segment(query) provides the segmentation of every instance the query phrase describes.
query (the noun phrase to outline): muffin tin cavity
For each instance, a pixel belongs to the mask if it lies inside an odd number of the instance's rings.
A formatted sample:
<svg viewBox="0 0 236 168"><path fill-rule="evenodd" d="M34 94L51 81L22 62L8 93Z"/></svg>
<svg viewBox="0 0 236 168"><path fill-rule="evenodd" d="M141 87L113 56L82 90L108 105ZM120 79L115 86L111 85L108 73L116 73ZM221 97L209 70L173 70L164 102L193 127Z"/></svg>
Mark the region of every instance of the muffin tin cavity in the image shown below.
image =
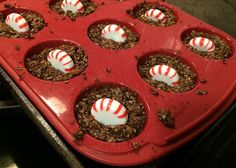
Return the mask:
<svg viewBox="0 0 236 168"><path fill-rule="evenodd" d="M192 28L184 31L181 36L181 39L184 45L188 48L193 52L200 55L201 56L211 59L220 60L225 60L229 58L232 54L232 48L230 44L222 37L206 29L196 28ZM209 52L199 51L194 48L191 46L190 45L190 40L196 37L201 37L206 38L210 40L214 43L215 47L214 51Z"/></svg>
<svg viewBox="0 0 236 168"><path fill-rule="evenodd" d="M31 48L26 55L24 63L26 68L30 73L36 77L44 80L57 81L63 81L68 80L80 74L84 71L88 64L88 59L82 47L74 43L66 41L49 41L47 42L41 43ZM75 67L73 71L69 73L64 73L53 68L49 61L47 61L48 54L55 49L59 49L65 51L72 59L75 65Z"/></svg>
<svg viewBox="0 0 236 168"><path fill-rule="evenodd" d="M176 24L177 20L177 19L173 11L167 7L162 5L159 5L156 1L156 3L143 2L137 5L132 9L128 10L127 13L133 17L136 18L145 23L148 24L160 27L165 27ZM147 18L145 15L146 12L151 9L157 9L162 12L165 16L166 19L165 22L160 21L156 22Z"/></svg>
<svg viewBox="0 0 236 168"><path fill-rule="evenodd" d="M139 39L139 35L132 26L118 21L106 20L101 20L103 21L99 21L91 25L88 30L88 35L91 40L92 41L96 44L104 48L113 49L115 50L126 49L133 47L138 43ZM111 25L109 24L115 24L121 28L122 29L123 29L126 35L126 41L122 43L119 43L114 41L110 39L107 39L102 36L102 31L107 25Z"/></svg>
<svg viewBox="0 0 236 168"><path fill-rule="evenodd" d="M46 25L44 18L38 13L34 11L25 9L15 8L9 8L9 9L1 11L0 12L0 37L13 38L32 38L33 35L37 33L45 27ZM25 19L28 24L29 28L29 31L25 33L19 33L11 28L10 26L6 24L5 20L6 20L7 15L12 14L10 13L15 13L19 14Z"/></svg>
<svg viewBox="0 0 236 168"><path fill-rule="evenodd" d="M90 88L86 90L80 95L75 108L75 116L78 122L80 128L80 132L87 133L96 139L108 142L121 142L129 140L137 136L143 129L145 124L146 116L144 105L139 98L138 94L126 87L118 85L108 84L102 84L104 85L95 86ZM94 102L102 98L107 98L115 100L121 103L126 109L128 113L128 120L125 125L111 126L106 126L101 124L94 119L91 114L91 108Z"/></svg>
<svg viewBox="0 0 236 168"><path fill-rule="evenodd" d="M83 0L79 1L83 4L83 10L79 11L78 13L74 13L70 12L71 11L65 12L61 7L61 3L62 5L63 0L50 0L49 5L49 6L54 12L58 13L63 16L68 16L71 20L75 20L78 17L84 16L88 15L92 13L97 9L97 5L90 0Z"/></svg>
<svg viewBox="0 0 236 168"><path fill-rule="evenodd" d="M189 65L185 64L185 62L180 58L167 53L160 53L156 52L158 53L153 53L146 56L144 56L139 60L138 67L138 71L143 80L153 87L167 92L171 92L170 91L178 93L186 92L192 90L196 85L197 75L192 69ZM165 65L175 69L179 77L179 79L178 84L177 84L173 86L168 85L165 83L160 81L154 80L150 74L150 69L156 65Z"/></svg>

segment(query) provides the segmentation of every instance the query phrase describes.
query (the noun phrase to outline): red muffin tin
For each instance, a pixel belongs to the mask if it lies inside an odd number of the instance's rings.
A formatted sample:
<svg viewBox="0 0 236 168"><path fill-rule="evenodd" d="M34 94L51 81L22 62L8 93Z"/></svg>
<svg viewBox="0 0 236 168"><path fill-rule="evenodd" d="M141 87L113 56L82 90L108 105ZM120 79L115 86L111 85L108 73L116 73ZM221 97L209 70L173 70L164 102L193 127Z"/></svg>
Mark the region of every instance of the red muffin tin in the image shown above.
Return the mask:
<svg viewBox="0 0 236 168"><path fill-rule="evenodd" d="M225 110L236 97L236 56L235 52L236 40L227 34L203 22L164 2L160 3L173 10L177 18L177 24L165 28L152 26L133 18L126 13L126 10L132 8L143 1L131 0L120 2L113 0L103 0L104 4L97 0L92 0L99 5L95 12L87 16L77 18L74 22L67 18L62 20L60 15L52 11L49 7L49 1L43 0L35 2L31 0L19 1L21 0L5 0L0 5L0 10L7 14L11 12L17 12L18 8L36 11L43 16L48 25L38 33L34 35L34 39L15 39L0 37L0 61L1 65L11 76L14 80L36 106L70 145L79 152L97 161L107 164L120 166L129 165L136 165L148 162L158 158L179 147L196 136L216 120ZM138 136L126 142L114 143L103 142L92 137L86 134L82 140L77 140L72 136L79 128L75 118L74 109L75 104L83 90L87 88L96 86L97 78L102 84L106 83L124 85L138 93L140 101L144 102L147 118L144 129ZM24 62L24 58L29 54L37 52L48 47L55 47L70 41L83 47L88 58L88 66L84 71L89 79L83 80L82 75L73 78L66 82L55 82L42 80L33 76L25 69ZM164 53L182 58L196 73L199 79L207 79L205 84L198 82L193 90L183 93L177 93L158 91L161 96L155 96L150 93L151 86L146 83L140 76L137 70L138 63L137 56L142 59L152 53ZM122 50L116 50L106 49L94 44L87 35L88 26L101 21L114 21L114 23L121 23L128 26L140 35L139 43L132 48ZM232 47L232 55L226 62L204 58L192 52L184 46L181 40L182 34L191 29L198 29L216 34L225 39ZM170 129L164 126L158 119L156 113L157 109L168 109L174 113L176 129ZM4 2L15 4L16 9L4 9ZM200 89L208 91L208 95L197 95L196 91ZM133 149L131 143L136 142L142 145L139 149ZM107 73L105 68L111 68L111 73ZM15 49L16 45L20 46L20 52ZM23 67L22 71L16 67Z"/></svg>

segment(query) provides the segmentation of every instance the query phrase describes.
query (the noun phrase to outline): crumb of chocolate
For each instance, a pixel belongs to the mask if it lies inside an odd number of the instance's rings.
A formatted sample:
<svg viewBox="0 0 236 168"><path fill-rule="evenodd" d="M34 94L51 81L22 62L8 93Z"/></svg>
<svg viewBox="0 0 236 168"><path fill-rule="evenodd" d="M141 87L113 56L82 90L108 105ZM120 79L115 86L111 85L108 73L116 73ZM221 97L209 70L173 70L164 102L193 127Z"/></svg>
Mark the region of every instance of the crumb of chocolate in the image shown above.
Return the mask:
<svg viewBox="0 0 236 168"><path fill-rule="evenodd" d="M33 35L32 35L28 33L27 35L27 39L32 40L34 39Z"/></svg>
<svg viewBox="0 0 236 168"><path fill-rule="evenodd" d="M136 150L140 148L141 146L142 145L138 142L132 142L131 144L133 149Z"/></svg>
<svg viewBox="0 0 236 168"><path fill-rule="evenodd" d="M205 90L197 90L196 93L198 95L207 95L209 93Z"/></svg>
<svg viewBox="0 0 236 168"><path fill-rule="evenodd" d="M96 84L99 84L100 82L100 80L96 78L94 80Z"/></svg>
<svg viewBox="0 0 236 168"><path fill-rule="evenodd" d="M83 138L84 134L84 132L80 130L78 131L74 134L74 137L77 139L75 140L79 140Z"/></svg>
<svg viewBox="0 0 236 168"><path fill-rule="evenodd" d="M163 124L169 128L174 128L175 126L174 118L172 112L171 112L168 110L162 109L158 111L157 114L159 119Z"/></svg>
<svg viewBox="0 0 236 168"><path fill-rule="evenodd" d="M206 79L199 79L199 82L204 84L208 82L207 81Z"/></svg>
<svg viewBox="0 0 236 168"><path fill-rule="evenodd" d="M54 33L54 29L52 28L50 28L50 33L53 34Z"/></svg>
<svg viewBox="0 0 236 168"><path fill-rule="evenodd" d="M15 8L15 5L13 5L9 3L5 3L4 6L4 8L8 9L11 8Z"/></svg>
<svg viewBox="0 0 236 168"><path fill-rule="evenodd" d="M83 80L87 80L88 79L86 73L83 72L82 74Z"/></svg>
<svg viewBox="0 0 236 168"><path fill-rule="evenodd" d="M107 73L111 73L111 68L109 67L107 67L106 70Z"/></svg>
<svg viewBox="0 0 236 168"><path fill-rule="evenodd" d="M158 96L159 95L158 91L154 90L155 89L150 89L150 93L155 96Z"/></svg>
<svg viewBox="0 0 236 168"><path fill-rule="evenodd" d="M21 80L23 79L24 72L20 72L18 75L20 81Z"/></svg>
<svg viewBox="0 0 236 168"><path fill-rule="evenodd" d="M75 21L76 19L75 15L74 17L73 15L70 19L72 20L70 21Z"/></svg>
<svg viewBox="0 0 236 168"><path fill-rule="evenodd" d="M131 10L133 9L127 9L126 12L127 14L131 15L133 11Z"/></svg>
<svg viewBox="0 0 236 168"><path fill-rule="evenodd" d="M165 0L157 0L157 3L160 4L160 2L165 2Z"/></svg>
<svg viewBox="0 0 236 168"><path fill-rule="evenodd" d="M19 71L23 70L23 67L19 66L17 66L17 70Z"/></svg>
<svg viewBox="0 0 236 168"><path fill-rule="evenodd" d="M21 47L19 45L15 45L15 50L20 51Z"/></svg>

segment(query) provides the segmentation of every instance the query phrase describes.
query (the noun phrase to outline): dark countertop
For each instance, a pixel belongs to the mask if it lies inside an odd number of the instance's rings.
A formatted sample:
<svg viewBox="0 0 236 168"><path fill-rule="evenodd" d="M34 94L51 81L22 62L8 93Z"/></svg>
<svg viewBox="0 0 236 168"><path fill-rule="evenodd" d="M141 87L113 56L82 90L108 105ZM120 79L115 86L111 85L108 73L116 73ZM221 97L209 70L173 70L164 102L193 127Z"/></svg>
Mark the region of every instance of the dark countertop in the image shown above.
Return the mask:
<svg viewBox="0 0 236 168"><path fill-rule="evenodd" d="M235 38L236 36L236 1L234 0L166 0L166 2L167 2L174 5L196 17L220 29L224 31L229 34Z"/></svg>

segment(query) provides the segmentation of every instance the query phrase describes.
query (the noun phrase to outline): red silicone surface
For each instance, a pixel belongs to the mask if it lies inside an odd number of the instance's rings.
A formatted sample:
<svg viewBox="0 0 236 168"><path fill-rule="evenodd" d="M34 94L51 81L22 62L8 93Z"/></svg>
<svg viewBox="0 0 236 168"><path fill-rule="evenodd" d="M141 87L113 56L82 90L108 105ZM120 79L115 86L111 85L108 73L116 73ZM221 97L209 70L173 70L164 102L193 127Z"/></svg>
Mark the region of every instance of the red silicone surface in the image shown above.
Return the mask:
<svg viewBox="0 0 236 168"><path fill-rule="evenodd" d="M174 11L178 19L177 24L164 28L151 26L129 16L125 11L131 8L143 1L133 0L128 0L123 2L119 2L114 0L103 0L104 5L99 5L95 12L87 16L78 18L73 22L67 18L62 21L61 16L50 9L46 0L42 0L35 2L31 0L18 1L14 0L8 0L0 2L0 11L6 11L3 13L17 12L18 8L36 11L43 16L48 25L38 33L34 35L34 39L29 40L25 39L13 39L0 37L0 61L1 65L11 76L18 85L55 128L74 149L92 159L106 164L122 166L127 165L136 165L148 162L158 158L179 147L196 136L216 120L235 99L236 95L236 56L235 52L236 40L227 34L203 22L164 2L160 2ZM111 143L100 141L86 134L82 140L75 140L73 135L79 128L74 115L74 106L80 94L84 89L95 85L95 79L99 79L103 83L112 83L126 86L138 93L140 100L144 102L147 118L144 130L136 137L126 142L116 143ZM85 72L88 78L84 81L81 75L73 78L68 83L45 81L32 76L25 68L24 63L24 59L27 54L40 50L47 47L55 47L65 42L63 41L70 41L82 46L87 54L89 62ZM163 96L155 96L150 93L151 86L146 83L140 76L137 70L138 63L136 57L148 56L151 53L157 53L159 52L174 55L182 58L197 74L199 79L206 79L208 83L204 84L198 82L193 90L181 94L158 91ZM119 51L103 48L94 44L87 35L87 31L89 26L97 22L107 20L122 23L133 29L140 34L140 38L139 42L135 47ZM233 49L233 55L225 62L204 58L192 52L181 43L181 36L183 32L196 28L205 31L216 34L227 40ZM174 113L176 128L170 129L164 126L157 118L156 113L157 109L169 109ZM10 11L4 8L4 2L15 3L17 8ZM201 96L195 93L198 89L207 90L209 95ZM24 71L23 78L19 79L17 67L22 66ZM131 143L136 142L141 143L141 148L137 150L133 149ZM113 70L110 74L105 71L108 66ZM20 51L15 50L16 45L20 45ZM102 3L98 0L93 0L97 5ZM49 32L53 29L54 33Z"/></svg>

